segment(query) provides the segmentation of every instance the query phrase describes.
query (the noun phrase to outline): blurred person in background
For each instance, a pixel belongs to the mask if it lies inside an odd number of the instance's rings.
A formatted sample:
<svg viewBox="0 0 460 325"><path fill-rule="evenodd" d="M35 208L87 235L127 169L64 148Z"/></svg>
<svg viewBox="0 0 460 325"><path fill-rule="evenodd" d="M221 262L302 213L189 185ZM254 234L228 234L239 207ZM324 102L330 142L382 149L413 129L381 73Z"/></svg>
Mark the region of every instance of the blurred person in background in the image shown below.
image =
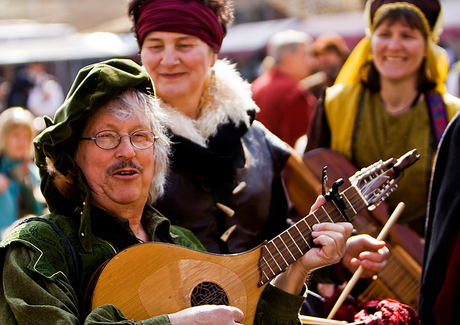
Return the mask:
<svg viewBox="0 0 460 325"><path fill-rule="evenodd" d="M397 222L405 224L423 238L430 176L436 147L447 124L460 107L460 99L446 93L445 82L448 70L448 60L446 52L437 43L442 28L440 21L441 7L439 1L409 0L405 2L398 2L394 0L371 0L366 3L365 16L368 22L369 33L355 48L344 65L333 87L328 88L318 104L308 137L307 151L321 147L331 148L341 153L359 169L367 166L374 161L396 157L416 147L421 156L420 161L407 171L399 184L399 189L387 199L389 211L393 211L399 202L405 202L406 208Z"/></svg>
<svg viewBox="0 0 460 325"><path fill-rule="evenodd" d="M326 32L320 35L313 41L314 48L314 52L317 62L317 70L316 74L322 74L322 81L310 87L310 90L314 93L316 97L320 97L325 87L329 87L333 85L343 65L348 57L350 50L344 38L339 34L335 32Z"/></svg>
<svg viewBox="0 0 460 325"><path fill-rule="evenodd" d="M29 111L19 107L13 107L3 111L0 115L0 205L1 209L0 220L0 231L4 230L18 219L30 214L41 214L45 207L38 188L39 184L38 170L33 163L32 149L32 141L36 133L34 126L34 121L35 117Z"/></svg>
<svg viewBox="0 0 460 325"><path fill-rule="evenodd" d="M315 66L313 47L313 39L306 33L294 30L287 30L276 33L270 40L267 46L266 71L252 83L253 98L260 109L256 117L266 128L293 147L298 139L306 133L316 100L315 96L301 81L311 74Z"/></svg>
<svg viewBox="0 0 460 325"><path fill-rule="evenodd" d="M27 100L27 108L36 116L45 116L53 117L56 111L63 102L64 100L64 96L62 88L54 76L47 72L44 64L39 62L29 63L28 71L34 85L30 90Z"/></svg>
<svg viewBox="0 0 460 325"><path fill-rule="evenodd" d="M10 89L7 98L6 107L20 107L27 108L27 104L28 98L30 91L34 86L34 81L30 69L30 65L26 65L17 69L14 77L11 83Z"/></svg>

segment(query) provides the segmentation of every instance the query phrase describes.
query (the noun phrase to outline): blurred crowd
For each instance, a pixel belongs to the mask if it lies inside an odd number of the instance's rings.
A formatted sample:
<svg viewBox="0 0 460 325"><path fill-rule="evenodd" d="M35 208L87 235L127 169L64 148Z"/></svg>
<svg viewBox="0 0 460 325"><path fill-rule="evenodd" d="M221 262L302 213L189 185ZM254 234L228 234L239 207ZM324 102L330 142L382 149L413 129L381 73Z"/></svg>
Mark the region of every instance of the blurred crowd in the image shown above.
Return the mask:
<svg viewBox="0 0 460 325"><path fill-rule="evenodd" d="M2 214L0 218L0 230L2 234L17 221L29 216L40 215L46 212L46 203L39 188L40 180L38 170L34 163L34 155L32 141L42 130L45 126L42 117L46 115L53 118L56 111L63 102L64 98L62 87L53 75L47 72L45 64L40 62L32 62L18 69L12 81L0 79L0 205L2 209Z"/></svg>

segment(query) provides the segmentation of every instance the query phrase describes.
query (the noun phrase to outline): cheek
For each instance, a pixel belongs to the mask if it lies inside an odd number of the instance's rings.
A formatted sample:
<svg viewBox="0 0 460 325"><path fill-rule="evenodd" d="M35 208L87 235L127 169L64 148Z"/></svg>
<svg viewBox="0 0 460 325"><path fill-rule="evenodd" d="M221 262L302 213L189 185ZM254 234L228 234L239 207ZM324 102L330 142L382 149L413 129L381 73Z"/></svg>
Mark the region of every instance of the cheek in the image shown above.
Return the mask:
<svg viewBox="0 0 460 325"><path fill-rule="evenodd" d="M381 47L381 42L377 41L376 38L372 38L371 47L371 53L373 58L376 59L374 58L378 57L378 53L382 51L379 51L379 50Z"/></svg>
<svg viewBox="0 0 460 325"><path fill-rule="evenodd" d="M142 50L140 54L142 64L147 71L148 73L152 75L157 66L160 61L160 59L159 55L155 55L147 51Z"/></svg>
<svg viewBox="0 0 460 325"><path fill-rule="evenodd" d="M414 56L415 56L417 61L421 64L421 63L425 57L427 52L426 47L424 43L420 44L416 45L418 46L414 46L413 50Z"/></svg>
<svg viewBox="0 0 460 325"><path fill-rule="evenodd" d="M182 61L187 65L187 67L190 69L194 71L198 71L203 72L210 68L210 66L207 62L206 57L202 54L195 54L187 57Z"/></svg>
<svg viewBox="0 0 460 325"><path fill-rule="evenodd" d="M192 53L187 54L183 56L182 60L190 69L200 71L204 73L209 72L212 66L215 64L217 56L207 46L206 48L195 51Z"/></svg>
<svg viewBox="0 0 460 325"><path fill-rule="evenodd" d="M379 70L382 68L383 62L383 55L384 49L383 51L383 46L379 45L376 45L376 46L372 48L372 61L375 67Z"/></svg>
<svg viewBox="0 0 460 325"><path fill-rule="evenodd" d="M139 164L144 168L144 174L148 177L153 177L155 164L154 157L153 149L151 149L144 152L143 151L142 155L138 155Z"/></svg>
<svg viewBox="0 0 460 325"><path fill-rule="evenodd" d="M86 181L90 187L91 191L96 193L100 192L107 182L108 181L106 171L107 165L104 164L104 161L92 158L89 159L85 159L86 162L78 164L82 171L85 176Z"/></svg>
<svg viewBox="0 0 460 325"><path fill-rule="evenodd" d="M89 175L95 175L105 173L105 169L109 165L105 161L103 156L99 154L100 148L98 151L94 150L90 150L86 144L82 144L84 145L79 146L75 154L75 163L82 171L87 178L93 178ZM106 166L103 168L100 166Z"/></svg>

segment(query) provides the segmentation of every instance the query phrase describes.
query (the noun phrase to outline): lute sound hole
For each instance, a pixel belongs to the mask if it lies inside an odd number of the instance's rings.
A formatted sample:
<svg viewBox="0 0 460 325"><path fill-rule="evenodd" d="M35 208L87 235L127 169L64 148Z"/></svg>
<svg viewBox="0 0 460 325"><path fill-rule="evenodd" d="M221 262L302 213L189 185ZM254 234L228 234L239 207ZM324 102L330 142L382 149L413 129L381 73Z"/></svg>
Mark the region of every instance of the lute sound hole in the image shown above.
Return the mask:
<svg viewBox="0 0 460 325"><path fill-rule="evenodd" d="M210 304L219 305L229 305L228 298L224 290L218 285L212 282L202 282L194 288L191 297L191 306L197 306Z"/></svg>

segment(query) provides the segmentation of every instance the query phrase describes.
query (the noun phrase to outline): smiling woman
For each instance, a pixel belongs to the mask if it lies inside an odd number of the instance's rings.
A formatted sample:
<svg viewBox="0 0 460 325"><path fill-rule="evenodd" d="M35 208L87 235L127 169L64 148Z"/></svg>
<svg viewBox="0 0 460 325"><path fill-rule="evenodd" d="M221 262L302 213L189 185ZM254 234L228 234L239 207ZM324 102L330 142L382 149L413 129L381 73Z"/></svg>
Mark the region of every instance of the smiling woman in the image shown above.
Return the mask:
<svg viewBox="0 0 460 325"><path fill-rule="evenodd" d="M147 71L152 78L158 95L164 101L175 107L179 107L190 118L195 119L199 117L199 112L196 108L199 104L205 83L209 77L209 70L215 63L217 59L217 54L203 41L197 37L179 33L172 33L168 32L154 31L147 35L142 46L141 53L141 59Z"/></svg>
<svg viewBox="0 0 460 325"><path fill-rule="evenodd" d="M386 159L416 147L425 161L407 172L397 191L388 199L389 211L393 210L399 202L404 201L407 207L398 221L410 226L420 237L424 236L425 215L431 166L437 144L449 120L460 107L460 100L446 93L444 84L447 71L447 55L443 49L436 44L442 29L441 6L438 1L411 0L403 2L392 0L368 0L365 12L369 33L355 48L344 65L336 81L336 85L328 89L319 103L308 138L307 151L319 147L329 147L340 152L353 162L357 168L362 168L376 159Z"/></svg>
<svg viewBox="0 0 460 325"><path fill-rule="evenodd" d="M233 13L230 0L130 0L129 8L143 66L152 79L162 107L168 116L167 126L171 134L173 146L171 161L171 171L168 176L165 194L154 204L173 224L185 227L193 231L208 250L217 253L235 253L252 249L264 240L272 238L287 227L288 208L287 197L282 184L281 173L290 154L288 145L276 137L254 118L258 109L251 96L251 85L240 76L235 67L225 60L218 60L218 54Z"/></svg>
<svg viewBox="0 0 460 325"><path fill-rule="evenodd" d="M416 84L416 82L419 77L419 71L425 56L426 38L420 29L413 28L405 21L394 21L387 19L382 22L376 29L372 41L372 52L374 65L380 74L380 81L383 88L385 83L401 82L406 80L410 80L412 84ZM416 87L412 87L413 92L417 92Z"/></svg>

